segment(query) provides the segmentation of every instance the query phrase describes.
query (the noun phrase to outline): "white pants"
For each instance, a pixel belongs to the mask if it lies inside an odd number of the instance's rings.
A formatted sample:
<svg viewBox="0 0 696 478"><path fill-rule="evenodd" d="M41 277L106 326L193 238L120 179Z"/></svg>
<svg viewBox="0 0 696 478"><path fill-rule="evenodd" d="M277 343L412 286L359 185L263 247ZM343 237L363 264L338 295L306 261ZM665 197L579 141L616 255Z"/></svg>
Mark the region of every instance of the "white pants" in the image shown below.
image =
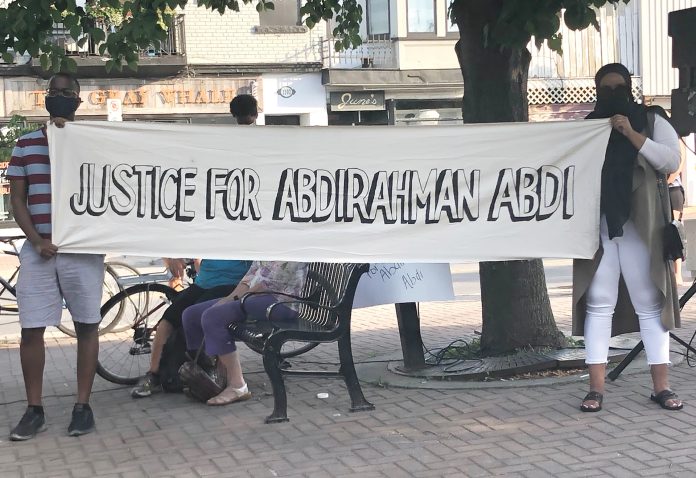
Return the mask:
<svg viewBox="0 0 696 478"><path fill-rule="evenodd" d="M623 226L623 236L609 240L606 221L603 215L601 222L600 233L603 250L602 258L587 293L587 309L584 334L585 334L586 364L603 364L607 362L614 310L618 299L619 277L623 275L632 304L639 318L640 331L649 365L669 363L669 333L661 324L662 295L650 278L650 256L647 247L639 236L634 224L630 220Z"/></svg>

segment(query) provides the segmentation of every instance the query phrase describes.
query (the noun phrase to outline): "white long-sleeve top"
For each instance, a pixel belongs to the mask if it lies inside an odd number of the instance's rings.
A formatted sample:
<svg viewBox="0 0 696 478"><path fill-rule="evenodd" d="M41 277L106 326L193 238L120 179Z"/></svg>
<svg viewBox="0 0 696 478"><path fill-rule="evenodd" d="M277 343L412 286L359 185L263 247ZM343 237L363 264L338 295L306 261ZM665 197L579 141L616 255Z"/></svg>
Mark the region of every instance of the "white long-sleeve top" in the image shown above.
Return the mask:
<svg viewBox="0 0 696 478"><path fill-rule="evenodd" d="M680 162L680 151L679 136L667 120L656 114L654 124L652 138L647 138L639 153L644 156L651 166L657 171L664 174L670 174L674 172L679 168Z"/></svg>

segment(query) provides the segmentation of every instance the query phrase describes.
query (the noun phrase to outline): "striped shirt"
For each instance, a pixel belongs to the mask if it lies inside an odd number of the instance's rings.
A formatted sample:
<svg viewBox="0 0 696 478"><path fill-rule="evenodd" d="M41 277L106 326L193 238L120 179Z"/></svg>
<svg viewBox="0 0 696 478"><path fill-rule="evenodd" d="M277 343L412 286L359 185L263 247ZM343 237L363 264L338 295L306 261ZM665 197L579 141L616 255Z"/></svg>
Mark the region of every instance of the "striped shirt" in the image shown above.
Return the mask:
<svg viewBox="0 0 696 478"><path fill-rule="evenodd" d="M51 238L51 198L50 165L48 145L45 129L42 128L36 131L26 134L20 137L13 151L6 175L8 180L23 180L27 182L28 188L27 198L28 208L33 224L40 235L45 238Z"/></svg>

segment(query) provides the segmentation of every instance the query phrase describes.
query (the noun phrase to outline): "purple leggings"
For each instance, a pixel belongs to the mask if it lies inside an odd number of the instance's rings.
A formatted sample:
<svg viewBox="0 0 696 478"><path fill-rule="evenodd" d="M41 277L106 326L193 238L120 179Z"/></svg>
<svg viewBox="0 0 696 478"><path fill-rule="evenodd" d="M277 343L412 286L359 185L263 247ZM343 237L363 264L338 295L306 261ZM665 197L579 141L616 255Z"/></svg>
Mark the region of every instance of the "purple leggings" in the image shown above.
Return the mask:
<svg viewBox="0 0 696 478"><path fill-rule="evenodd" d="M227 328L231 323L245 320L245 315L241 307L240 301L233 301L217 306L218 299L208 301L196 304L185 309L182 316L184 331L188 349L193 350L198 349L205 338L205 352L209 355L224 355L235 351L236 347L229 335ZM266 311L269 306L279 301L277 297L270 295L256 295L248 298L245 302L245 308L250 317L259 318L266 318ZM296 317L298 312L281 304L273 308L273 320L288 320Z"/></svg>

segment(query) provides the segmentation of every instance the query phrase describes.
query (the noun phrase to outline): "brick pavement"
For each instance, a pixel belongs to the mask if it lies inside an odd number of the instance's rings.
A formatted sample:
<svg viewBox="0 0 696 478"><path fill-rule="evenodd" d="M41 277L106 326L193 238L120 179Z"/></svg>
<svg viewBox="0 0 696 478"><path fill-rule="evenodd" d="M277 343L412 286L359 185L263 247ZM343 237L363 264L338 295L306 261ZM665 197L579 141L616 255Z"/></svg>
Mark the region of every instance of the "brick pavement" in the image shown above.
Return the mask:
<svg viewBox="0 0 696 478"><path fill-rule="evenodd" d="M372 412L350 414L346 389L340 381L316 379L303 382L291 378L288 383L290 423L264 426L263 419L270 411L273 400L258 356L244 349L243 362L254 398L249 402L218 408L193 403L180 395L160 395L140 401L131 400L126 390L97 378L93 400L98 432L81 438L64 437L73 400L74 382L74 342L55 334L48 341L45 393L49 430L27 443L7 443L4 430L0 436L0 477L200 477L204 476L299 477L350 476L373 477L497 476L516 477L626 477L645 476L696 477L696 384L693 371L684 364L673 369L672 384L690 404L681 412L665 412L648 400L650 379L647 373L625 375L608 387L604 412L583 415L577 407L586 390L584 383L563 383L539 387L487 390L398 389L364 385L365 396L378 407ZM439 346L459 336L471 336L480 326L480 305L472 299L440 304L423 304L423 338L429 347ZM399 350L399 339L392 307L378 307L357 312L354 321L354 352L358 361ZM0 424L8 431L24 410L23 391L15 338L0 344L0 359L5 366L0 371ZM552 304L561 330L570 331L569 290L551 290ZM335 347L329 345L317 348L307 360L337 362ZM682 335L687 336L696 326L696 306L687 307ZM316 393L327 391L329 399L317 399Z"/></svg>

